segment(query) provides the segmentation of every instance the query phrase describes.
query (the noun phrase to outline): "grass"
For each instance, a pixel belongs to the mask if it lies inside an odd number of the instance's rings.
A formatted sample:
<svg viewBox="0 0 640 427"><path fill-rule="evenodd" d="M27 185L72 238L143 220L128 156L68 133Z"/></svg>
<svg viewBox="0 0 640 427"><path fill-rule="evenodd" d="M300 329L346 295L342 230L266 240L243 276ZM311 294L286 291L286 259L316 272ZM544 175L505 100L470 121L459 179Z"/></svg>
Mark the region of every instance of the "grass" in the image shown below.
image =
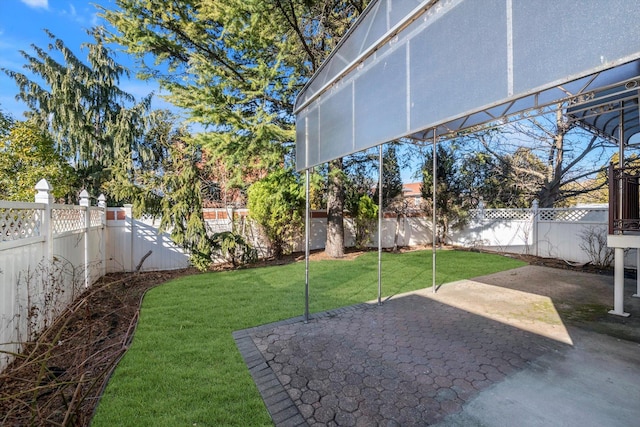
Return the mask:
<svg viewBox="0 0 640 427"><path fill-rule="evenodd" d="M143 302L139 324L131 347L117 368L102 398L91 426L243 426L272 425L270 418L231 335L233 331L301 315L304 308L304 261L288 265L194 275L174 280L149 291ZM317 261L310 264L310 312L317 312L371 300L377 298L377 252L370 252L350 261ZM385 296L431 286L431 250L399 254L383 253L382 291ZM438 255L436 283L440 284L523 266L522 262L497 255L457 251L440 251Z"/></svg>

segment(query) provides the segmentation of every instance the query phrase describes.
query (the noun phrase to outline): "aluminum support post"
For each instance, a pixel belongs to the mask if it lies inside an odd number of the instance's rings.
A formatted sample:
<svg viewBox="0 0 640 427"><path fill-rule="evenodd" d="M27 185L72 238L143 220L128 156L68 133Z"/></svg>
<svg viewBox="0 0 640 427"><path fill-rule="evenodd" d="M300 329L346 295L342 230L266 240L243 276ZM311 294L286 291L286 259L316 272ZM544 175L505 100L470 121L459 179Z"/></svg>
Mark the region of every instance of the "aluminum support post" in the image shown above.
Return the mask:
<svg viewBox="0 0 640 427"><path fill-rule="evenodd" d="M310 249L309 247L310 233L310 173L309 169L306 169L305 192L305 299L304 320L306 324L309 319L309 255Z"/></svg>
<svg viewBox="0 0 640 427"><path fill-rule="evenodd" d="M379 208L378 221L378 305L382 305L381 296L381 270L382 248L382 230L383 208L383 149L381 144L379 147L379 183L378 181L379 191L378 204Z"/></svg>
<svg viewBox="0 0 640 427"><path fill-rule="evenodd" d="M432 211L432 292L436 294L436 242L437 238L436 213L436 200L437 178L437 147L436 127L433 130L433 149L432 176L433 180Z"/></svg>

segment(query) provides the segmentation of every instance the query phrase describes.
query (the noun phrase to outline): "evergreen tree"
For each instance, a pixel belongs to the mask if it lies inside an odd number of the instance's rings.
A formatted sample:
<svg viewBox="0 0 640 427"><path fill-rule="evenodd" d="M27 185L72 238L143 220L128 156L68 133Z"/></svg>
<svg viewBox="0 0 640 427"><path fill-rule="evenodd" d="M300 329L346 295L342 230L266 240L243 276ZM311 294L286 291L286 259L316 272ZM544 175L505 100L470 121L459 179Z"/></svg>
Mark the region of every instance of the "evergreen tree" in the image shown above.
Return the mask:
<svg viewBox="0 0 640 427"><path fill-rule="evenodd" d="M211 262L211 240L207 234L202 212L202 189L200 176L201 146L186 134L175 131L175 124L166 111L149 112L150 96L136 104L134 97L118 88L119 78L129 75L127 70L115 62L112 51L106 47L102 30L93 29L95 43L84 45L88 52L86 64L49 31L52 42L46 50L33 45L36 56L21 52L27 62L25 68L45 82L43 86L23 74L8 70L4 70L18 85L20 92L17 97L27 103L31 110L28 114L38 127L49 130L53 136L55 151L73 166L80 185L92 194L104 191L112 201L133 202L135 215L144 212L162 215L161 229L170 231L174 241L189 251L193 265L204 270Z"/></svg>
<svg viewBox="0 0 640 427"><path fill-rule="evenodd" d="M520 207L520 199L521 193L516 187L511 178L511 169L508 163L501 163L491 156L484 152L477 152L464 156L461 160L461 164L459 169L460 189L463 195L463 202L465 207L472 208L476 207L482 198L485 207L490 208Z"/></svg>
<svg viewBox="0 0 640 427"><path fill-rule="evenodd" d="M227 170L234 172L234 185L247 186L270 170L293 163L295 128L293 106L296 95L322 62L366 5L367 0L273 0L240 0L192 2L185 0L169 2L161 0L116 0L117 10L103 10L103 15L117 31L112 39L125 46L128 52L137 56L142 69L141 77L156 79L170 94L168 100L190 112L191 120L204 124L208 130L197 136L212 156L211 161L225 161ZM344 197L342 161L335 161L328 167L329 232L326 249L334 256L340 256L344 251L342 213ZM144 62L150 53L155 59L153 66Z"/></svg>
<svg viewBox="0 0 640 427"><path fill-rule="evenodd" d="M86 62L74 54L62 41L46 30L51 42L46 49L32 45L35 55L20 51L27 62L24 67L37 79L30 79L27 75L7 69L2 70L15 81L20 91L16 98L25 102L30 109L27 116L38 126L49 131L55 143L56 151L70 162L79 178L80 185L88 190L90 194L100 193L102 184L110 179L111 168L130 163L133 152L139 151L136 145L139 141L150 99L146 99L136 105L134 97L118 87L119 79L128 72L113 59L113 52L105 45L102 30L94 29L88 32L95 38L95 43L89 43L82 46L88 50Z"/></svg>
<svg viewBox="0 0 640 427"><path fill-rule="evenodd" d="M383 151L382 187L383 205L384 208L388 207L395 198L402 195L403 188L400 170L396 153L396 148L395 144L389 144ZM374 198L375 202L378 203L379 197L379 188L376 187Z"/></svg>
<svg viewBox="0 0 640 427"><path fill-rule="evenodd" d="M437 144L436 161L436 217L437 235L440 242L445 243L451 227L463 224L465 219L464 210L462 203L462 193L456 165L455 153L451 146L444 143ZM423 176L421 193L428 207L428 213L433 210L433 149L426 156L422 171Z"/></svg>
<svg viewBox="0 0 640 427"><path fill-rule="evenodd" d="M262 228L271 245L274 257L279 258L291 249L295 238L299 237L299 231L304 219L304 189L299 176L290 169L279 168L251 186L248 192L248 206L251 218L255 220Z"/></svg>
<svg viewBox="0 0 640 427"><path fill-rule="evenodd" d="M13 126L14 120L12 116L10 114L6 113L1 109L0 110L0 137L6 136L11 130L12 126Z"/></svg>
<svg viewBox="0 0 640 427"><path fill-rule="evenodd" d="M117 199L131 201L134 205L134 215L149 213L161 217L160 230L170 232L173 241L189 251L191 264L201 270L207 269L211 262L212 249L214 242L207 232L202 210L204 191L203 187L202 148L184 129L177 128L176 117L167 110L156 110L151 113L140 145L146 156L133 156L127 166L114 169L113 178L107 184L108 191Z"/></svg>
<svg viewBox="0 0 640 427"><path fill-rule="evenodd" d="M198 176L200 155L198 146L187 139L180 139L179 137L172 140L168 150L167 167L162 177L162 190L161 207L162 211L161 230L170 231L173 240L189 251L191 263L200 270L205 270L211 263L212 248L213 243L207 233L203 213L201 181Z"/></svg>
<svg viewBox="0 0 640 427"><path fill-rule="evenodd" d="M363 196L368 196L375 204L378 200L374 198L374 194L377 190L377 178L376 180L378 161L377 150L375 148L348 156L344 158L344 171L346 175L344 186L345 190L345 211L349 213L353 216L358 212L358 207Z"/></svg>

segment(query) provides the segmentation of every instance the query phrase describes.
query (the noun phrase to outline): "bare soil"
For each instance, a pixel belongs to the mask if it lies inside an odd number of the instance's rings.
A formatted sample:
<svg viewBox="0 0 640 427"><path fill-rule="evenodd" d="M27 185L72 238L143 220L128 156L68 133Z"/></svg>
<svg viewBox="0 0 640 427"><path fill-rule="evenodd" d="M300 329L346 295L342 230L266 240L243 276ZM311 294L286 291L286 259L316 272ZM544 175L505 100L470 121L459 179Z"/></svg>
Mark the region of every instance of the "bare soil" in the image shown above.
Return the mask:
<svg viewBox="0 0 640 427"><path fill-rule="evenodd" d="M138 318L141 300L147 290L168 280L197 273L194 269L172 271L128 274L113 274L105 276L88 291L79 297L56 321L33 342L26 343L21 354L0 376L0 426L85 426L89 424L98 401L115 366L129 347ZM529 263L601 274L611 274L611 270L588 266L574 266L559 260L513 255ZM304 259L304 254L297 253L278 260L261 261L252 266L280 265ZM348 260L358 257L364 251L348 250L343 259ZM323 251L314 251L309 257L313 260L328 259ZM230 269L231 265L219 265L214 270ZM421 249L411 248L400 251Z"/></svg>

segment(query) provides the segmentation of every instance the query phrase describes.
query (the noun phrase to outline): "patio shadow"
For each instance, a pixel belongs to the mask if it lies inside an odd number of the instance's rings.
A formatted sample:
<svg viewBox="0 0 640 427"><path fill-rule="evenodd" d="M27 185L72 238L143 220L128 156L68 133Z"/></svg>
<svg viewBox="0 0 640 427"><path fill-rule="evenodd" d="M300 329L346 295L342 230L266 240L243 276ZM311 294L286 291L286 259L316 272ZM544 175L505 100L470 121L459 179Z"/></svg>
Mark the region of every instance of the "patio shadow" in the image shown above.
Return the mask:
<svg viewBox="0 0 640 427"><path fill-rule="evenodd" d="M566 341L553 339L414 293L391 298L384 305L362 304L315 315L307 325L299 318L236 332L234 337L270 413L276 425L430 425L458 411L481 391L530 366L542 355L564 351L569 346Z"/></svg>

